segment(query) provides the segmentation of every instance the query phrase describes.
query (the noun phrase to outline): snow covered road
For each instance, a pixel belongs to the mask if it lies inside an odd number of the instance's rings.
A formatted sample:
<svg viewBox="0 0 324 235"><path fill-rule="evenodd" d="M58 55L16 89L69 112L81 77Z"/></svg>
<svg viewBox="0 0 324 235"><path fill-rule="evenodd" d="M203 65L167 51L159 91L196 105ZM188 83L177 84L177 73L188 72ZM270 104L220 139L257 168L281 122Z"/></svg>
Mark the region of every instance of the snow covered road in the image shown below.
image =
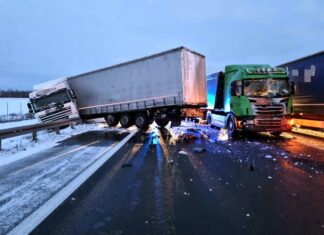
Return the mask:
<svg viewBox="0 0 324 235"><path fill-rule="evenodd" d="M13 162L0 167L0 234L6 233L19 223L62 188L66 185L100 157L102 152L110 148L118 142L120 137L111 129L105 129L84 133L63 141L59 145L37 153L31 156Z"/></svg>

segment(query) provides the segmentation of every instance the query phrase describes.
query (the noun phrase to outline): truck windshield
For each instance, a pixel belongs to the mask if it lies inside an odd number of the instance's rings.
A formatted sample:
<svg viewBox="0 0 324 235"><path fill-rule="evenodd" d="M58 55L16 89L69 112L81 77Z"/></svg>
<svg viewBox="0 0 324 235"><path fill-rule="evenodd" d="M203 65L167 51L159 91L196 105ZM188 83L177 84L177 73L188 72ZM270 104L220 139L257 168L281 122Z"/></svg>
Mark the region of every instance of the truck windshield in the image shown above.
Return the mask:
<svg viewBox="0 0 324 235"><path fill-rule="evenodd" d="M288 79L251 79L247 80L244 80L243 85L244 83L244 95L246 96L259 97L282 97L287 96L290 94L289 89Z"/></svg>
<svg viewBox="0 0 324 235"><path fill-rule="evenodd" d="M39 98L36 98L32 100L31 101L32 104L35 112L37 112L63 104L70 102L71 102L71 99L68 93L68 91L67 89L63 89L56 92L50 94L46 96L43 96Z"/></svg>

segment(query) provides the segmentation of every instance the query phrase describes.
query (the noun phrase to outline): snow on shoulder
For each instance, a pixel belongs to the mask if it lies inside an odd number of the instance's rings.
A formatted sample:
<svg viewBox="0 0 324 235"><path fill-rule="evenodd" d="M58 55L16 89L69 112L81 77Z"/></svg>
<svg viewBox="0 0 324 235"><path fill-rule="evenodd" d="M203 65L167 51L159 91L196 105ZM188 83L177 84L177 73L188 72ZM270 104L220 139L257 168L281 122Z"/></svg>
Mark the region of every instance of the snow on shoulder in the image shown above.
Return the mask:
<svg viewBox="0 0 324 235"><path fill-rule="evenodd" d="M96 130L102 128L100 123L94 123L92 124L86 124L78 125L74 126L74 130L70 127L60 130L60 134L56 134L55 132L41 131L37 133L37 141L32 141L32 134L28 134L10 138L2 140L2 149L0 152L0 166L3 166L18 160L25 158L41 151L57 145L59 141L60 141L78 134L92 130ZM22 126L24 122L22 120L21 122L7 123L5 128L9 128L17 126ZM25 123L25 125L30 125L34 121L29 121L29 123ZM4 129L1 125L0 129Z"/></svg>

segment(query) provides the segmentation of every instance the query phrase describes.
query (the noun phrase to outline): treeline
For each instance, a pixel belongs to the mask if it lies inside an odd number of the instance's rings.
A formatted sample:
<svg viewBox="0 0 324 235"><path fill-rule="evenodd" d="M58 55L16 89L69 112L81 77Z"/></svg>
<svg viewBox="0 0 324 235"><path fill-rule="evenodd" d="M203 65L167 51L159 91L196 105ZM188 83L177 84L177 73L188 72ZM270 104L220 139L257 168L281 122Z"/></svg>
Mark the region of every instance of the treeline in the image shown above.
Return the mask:
<svg viewBox="0 0 324 235"><path fill-rule="evenodd" d="M7 97L14 98L28 98L28 96L31 91L25 90L17 90L10 89L6 90L0 90L0 97L4 97L9 98Z"/></svg>

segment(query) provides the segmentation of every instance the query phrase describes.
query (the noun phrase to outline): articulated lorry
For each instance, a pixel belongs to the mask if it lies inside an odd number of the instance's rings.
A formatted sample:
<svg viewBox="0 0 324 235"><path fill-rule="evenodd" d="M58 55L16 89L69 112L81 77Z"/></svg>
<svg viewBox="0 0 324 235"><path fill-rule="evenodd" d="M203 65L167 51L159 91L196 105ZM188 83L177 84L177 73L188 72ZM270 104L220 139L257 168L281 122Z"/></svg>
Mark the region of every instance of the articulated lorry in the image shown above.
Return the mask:
<svg viewBox="0 0 324 235"><path fill-rule="evenodd" d="M287 69L271 67L268 65L229 65L225 67L225 72L221 72L213 74L207 77L208 110L206 116L208 124L219 127L228 129L229 136L233 136L239 131L266 132L270 132L275 135L280 135L281 132L291 130L291 118L293 111L292 100L293 86L289 84Z"/></svg>
<svg viewBox="0 0 324 235"><path fill-rule="evenodd" d="M205 56L184 47L178 48L135 60L94 71L48 82L34 87L34 91L30 93L30 99L29 108L41 122L47 122L70 118L77 118L88 119L104 117L109 126L116 126L119 122L124 128L134 124L139 128L144 128L155 120L158 125L163 127L171 121L177 124L193 109L197 109L207 105L206 87Z"/></svg>

